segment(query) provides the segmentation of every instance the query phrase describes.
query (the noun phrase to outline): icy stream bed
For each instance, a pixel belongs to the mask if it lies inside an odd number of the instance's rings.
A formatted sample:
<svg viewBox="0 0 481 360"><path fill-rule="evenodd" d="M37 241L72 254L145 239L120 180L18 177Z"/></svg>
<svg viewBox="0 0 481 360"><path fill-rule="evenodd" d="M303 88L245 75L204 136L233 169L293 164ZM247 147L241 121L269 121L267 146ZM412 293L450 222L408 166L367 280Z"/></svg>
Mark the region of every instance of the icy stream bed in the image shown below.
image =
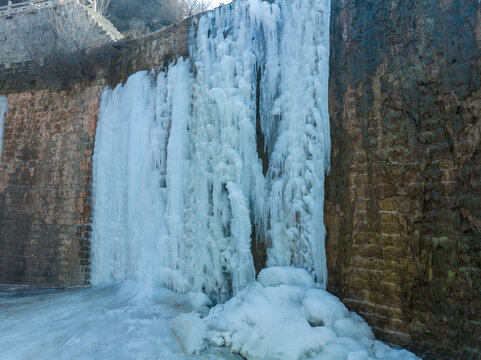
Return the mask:
<svg viewBox="0 0 481 360"><path fill-rule="evenodd" d="M0 360L55 360L72 359L98 360L113 359L117 360L138 359L154 360L199 359L241 359L240 356L230 355L227 349L211 349L199 355L191 356L184 355L172 331L172 319L182 313L190 312L194 308L191 297L160 288L148 288L132 281L126 281L113 286L71 289L65 290L31 290L19 287L0 287Z"/></svg>

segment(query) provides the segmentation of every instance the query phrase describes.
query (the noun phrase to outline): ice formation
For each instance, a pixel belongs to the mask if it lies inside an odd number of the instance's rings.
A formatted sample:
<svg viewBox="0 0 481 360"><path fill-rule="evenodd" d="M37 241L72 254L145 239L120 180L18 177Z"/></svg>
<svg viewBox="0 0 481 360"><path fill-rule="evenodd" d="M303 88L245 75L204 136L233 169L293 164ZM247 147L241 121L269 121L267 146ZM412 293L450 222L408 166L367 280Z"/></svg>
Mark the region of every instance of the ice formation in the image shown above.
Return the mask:
<svg viewBox="0 0 481 360"><path fill-rule="evenodd" d="M328 164L330 146L327 101L329 1L281 1L272 4L256 0L249 0L222 7L200 18L191 46L191 62L196 77L191 77L188 61L180 60L156 76L144 72L133 75L124 86L103 93L94 159L94 189L93 284L130 278L164 285L179 291L200 290L223 301L256 279L250 247L253 227L268 245L268 266L293 265L305 268L322 286L325 282L323 207L323 183ZM265 146L259 150L258 144L261 136Z"/></svg>
<svg viewBox="0 0 481 360"><path fill-rule="evenodd" d="M217 346L227 346L235 353L239 353L248 359L294 360L299 359L334 360L354 360L397 359L412 360L417 359L413 354L405 350L394 349L375 339L370 328L360 316L349 311L338 298L319 288L313 287L313 280L305 270L292 267L271 267L260 271L259 282L253 282L226 303L213 308L205 318L203 323L191 323L198 331L190 331L191 337L197 339L198 348L189 348L192 352L201 350L208 343Z"/></svg>
<svg viewBox="0 0 481 360"><path fill-rule="evenodd" d="M181 271L179 258L183 250L183 175L185 155L186 127L189 106L190 80L188 64L180 60L176 66L172 66L168 74L160 73L155 81L145 72L138 73L129 78L125 85L104 92L100 109L94 156L94 219L92 254L92 284L102 284L131 278L148 284L160 284L180 292L185 292L190 286ZM172 138L167 142L169 130Z"/></svg>
<svg viewBox="0 0 481 360"><path fill-rule="evenodd" d="M0 285L0 360L103 360L110 359L129 360L133 359L158 360L217 360L222 359L243 360L240 356L230 354L226 348L211 348L201 354L185 356L172 331L172 320L180 314L188 313L198 307L200 294L179 294L169 290L160 288L149 288L140 283L128 280L123 282L105 287L82 288L62 290L46 289L35 290L25 289L7 289Z"/></svg>
<svg viewBox="0 0 481 360"><path fill-rule="evenodd" d="M2 96L0 96L0 155L1 157L2 149L2 141L4 129L5 123L4 125L4 120L8 113L8 101L6 97Z"/></svg>
<svg viewBox="0 0 481 360"><path fill-rule="evenodd" d="M103 91L94 155L94 220L92 246L92 283L98 286L132 278L154 289L159 285L193 296L198 304L193 312L180 314L173 321L173 332L185 354L197 353L210 346L225 346L249 359L414 359L411 353L394 349L374 340L371 330L359 316L349 312L339 300L325 291L326 275L323 216L324 178L329 166L330 148L328 108L329 0L278 0L271 2L240 0L200 17L191 37L189 60L179 59L159 73L140 72L130 77L125 84ZM267 267L256 277L251 248L253 236L265 242L267 250ZM192 295L189 291L203 292L218 304L209 311L207 298Z"/></svg>

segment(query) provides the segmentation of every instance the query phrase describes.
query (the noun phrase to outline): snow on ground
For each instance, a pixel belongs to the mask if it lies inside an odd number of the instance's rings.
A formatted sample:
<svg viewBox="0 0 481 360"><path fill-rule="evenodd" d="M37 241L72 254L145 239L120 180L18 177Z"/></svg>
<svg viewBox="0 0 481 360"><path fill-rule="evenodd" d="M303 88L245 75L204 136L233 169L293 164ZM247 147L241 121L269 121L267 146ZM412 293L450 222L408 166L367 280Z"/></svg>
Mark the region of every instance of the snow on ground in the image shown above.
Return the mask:
<svg viewBox="0 0 481 360"><path fill-rule="evenodd" d="M182 313L189 312L195 307L201 311L205 301L205 296L193 293L180 295L169 290L149 288L132 281L126 281L114 286L61 290L30 290L22 288L13 289L0 286L0 360L7 360L97 360L118 360L143 359L147 360L206 359L242 359L238 356L230 355L226 349L211 349L199 355L191 356L184 355L172 331L172 319Z"/></svg>

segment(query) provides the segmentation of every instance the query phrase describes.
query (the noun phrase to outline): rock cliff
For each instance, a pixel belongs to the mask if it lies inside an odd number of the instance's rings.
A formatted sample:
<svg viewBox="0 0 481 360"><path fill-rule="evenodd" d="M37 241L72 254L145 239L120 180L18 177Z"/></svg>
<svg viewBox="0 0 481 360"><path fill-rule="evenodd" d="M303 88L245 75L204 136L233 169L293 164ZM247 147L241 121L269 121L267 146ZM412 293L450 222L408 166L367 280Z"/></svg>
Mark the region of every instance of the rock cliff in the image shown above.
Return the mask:
<svg viewBox="0 0 481 360"><path fill-rule="evenodd" d="M364 316L382 338L435 358L479 359L481 339L481 131L481 7L476 0L409 1L342 0L333 2L331 24L330 103L332 150L332 166L326 189L327 254L329 273L329 289L335 293L351 308Z"/></svg>

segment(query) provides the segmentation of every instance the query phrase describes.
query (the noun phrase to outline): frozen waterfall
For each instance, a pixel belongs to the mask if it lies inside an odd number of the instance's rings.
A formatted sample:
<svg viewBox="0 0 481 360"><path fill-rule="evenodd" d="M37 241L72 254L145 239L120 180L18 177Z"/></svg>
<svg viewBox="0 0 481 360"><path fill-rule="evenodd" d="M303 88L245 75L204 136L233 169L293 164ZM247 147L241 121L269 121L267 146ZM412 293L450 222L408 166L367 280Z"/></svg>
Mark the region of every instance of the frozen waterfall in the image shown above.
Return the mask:
<svg viewBox="0 0 481 360"><path fill-rule="evenodd" d="M226 347L248 359L323 359L328 360L415 359L414 355L404 350L397 350L375 340L370 328L359 315L349 312L339 299L324 290L327 277L324 245L325 231L323 221L324 177L329 168L330 148L328 104L329 0L239 0L200 17L190 36L190 59L179 59L159 73L140 72L131 76L125 84L103 91L94 154L94 220L92 246L92 284L103 284L133 279L155 292L158 285L186 294L195 310L178 314L172 321L172 330L184 354L208 355L214 347ZM262 241L267 257L265 263L255 264L252 248ZM219 304L210 309L211 299Z"/></svg>
<svg viewBox="0 0 481 360"><path fill-rule="evenodd" d="M301 359L334 360L416 359L414 355L375 340L371 329L360 316L349 311L339 299L324 290L326 283L323 213L324 177L329 168L330 148L328 108L329 0L240 0L201 16L191 30L189 59L177 59L161 71L135 73L122 85L102 92L93 163L93 222L91 257L91 281L96 287L79 289L0 292L0 358L11 359L206 359L250 359L296 360ZM0 97L0 120L7 109L6 98ZM253 255L256 246L266 250L260 260Z"/></svg>
<svg viewBox="0 0 481 360"><path fill-rule="evenodd" d="M0 155L1 157L2 149L2 142L5 123L6 117L8 113L8 101L6 97L4 96L0 96Z"/></svg>
<svg viewBox="0 0 481 360"><path fill-rule="evenodd" d="M295 266L304 268L323 286L326 280L323 215L324 177L328 168L330 143L327 100L329 43L329 0L263 2L258 0L249 0L222 7L201 17L192 37L190 61L180 59L158 74L143 72L131 76L125 84L103 92L94 154L94 217L92 283L96 284L125 279L134 279L153 284L160 284L181 292L192 290L202 291L219 300L225 300L256 279L251 247L252 237L265 242L267 249L267 266Z"/></svg>

